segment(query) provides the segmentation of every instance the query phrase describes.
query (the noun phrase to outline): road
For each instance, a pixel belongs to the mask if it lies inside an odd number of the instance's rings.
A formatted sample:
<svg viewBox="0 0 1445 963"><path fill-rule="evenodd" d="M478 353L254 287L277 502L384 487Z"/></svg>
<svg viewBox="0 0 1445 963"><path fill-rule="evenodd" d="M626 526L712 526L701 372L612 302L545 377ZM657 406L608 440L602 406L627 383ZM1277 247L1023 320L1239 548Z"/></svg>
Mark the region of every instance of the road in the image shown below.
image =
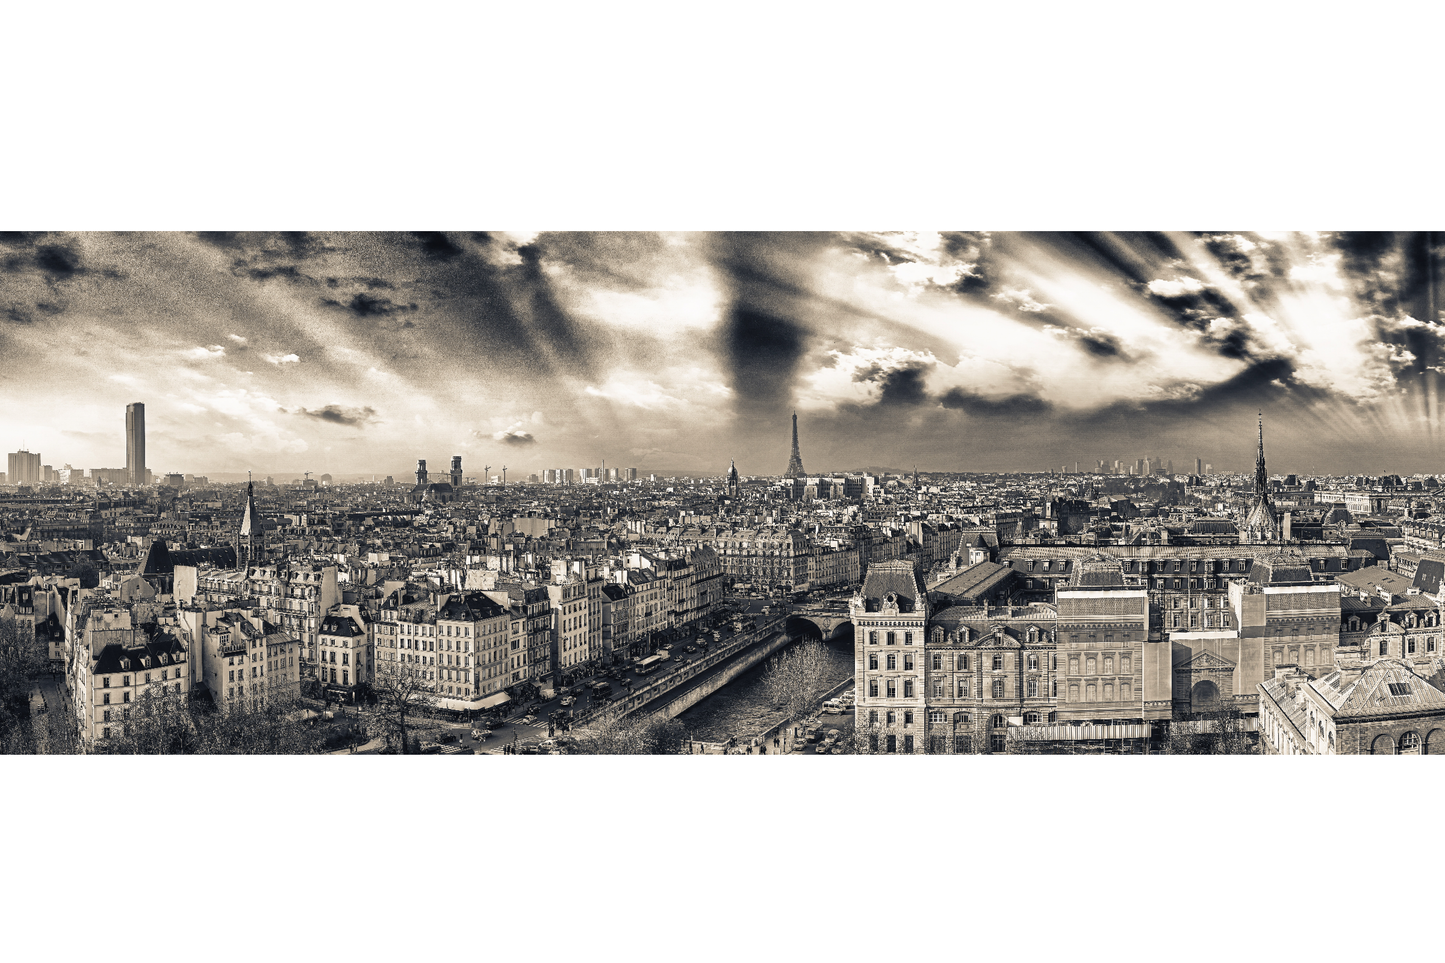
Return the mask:
<svg viewBox="0 0 1445 963"><path fill-rule="evenodd" d="M536 745L549 738L548 719L563 708L560 700L569 695L575 697L572 712L581 712L594 706L589 694L592 683L607 680L612 700L624 697L628 692L627 683L631 683L634 691L706 654L702 647L693 653L685 652L687 646L696 646L696 640L705 633L699 628L692 641L676 644L670 649L671 656L660 669L647 676L639 676L629 667L615 667L620 679L599 674L576 682L566 690L559 691L551 698L516 707L503 726L487 734L484 727L477 727L485 735L481 741L471 738L472 723L436 722L437 728L421 735L423 741L433 741L440 731L456 732L459 741L449 744L460 747L462 753L501 754L504 745L514 744L519 748ZM776 600L742 596L729 599L734 611L755 617L761 615L763 607L780 605ZM724 644L735 635L728 620L717 626ZM709 628L706 633L708 653L715 647ZM536 716L531 723L522 722L528 708ZM554 735L564 734L559 726Z"/></svg>

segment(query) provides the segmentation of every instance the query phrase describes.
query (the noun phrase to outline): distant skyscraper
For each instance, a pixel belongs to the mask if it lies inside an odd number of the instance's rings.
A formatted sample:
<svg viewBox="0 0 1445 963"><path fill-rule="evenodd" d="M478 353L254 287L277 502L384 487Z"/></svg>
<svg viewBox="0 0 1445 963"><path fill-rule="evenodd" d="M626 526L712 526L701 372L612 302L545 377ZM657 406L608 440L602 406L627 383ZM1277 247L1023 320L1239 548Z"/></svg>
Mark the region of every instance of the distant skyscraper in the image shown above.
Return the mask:
<svg viewBox="0 0 1445 963"><path fill-rule="evenodd" d="M126 468L129 481L134 487L146 484L145 409L144 403L132 403L126 407Z"/></svg>
<svg viewBox="0 0 1445 963"><path fill-rule="evenodd" d="M41 464L41 455L37 453L32 453L23 449L14 453L9 453L8 460L7 483L21 485L38 484L40 480Z"/></svg>
<svg viewBox="0 0 1445 963"><path fill-rule="evenodd" d="M801 459L799 443L796 412L792 416L792 446L790 458L785 477L792 478L805 477L805 471Z"/></svg>
<svg viewBox="0 0 1445 963"><path fill-rule="evenodd" d="M1194 464L1196 469L1194 471L1196 475L1203 474L1203 464L1202 459L1196 457Z"/></svg>

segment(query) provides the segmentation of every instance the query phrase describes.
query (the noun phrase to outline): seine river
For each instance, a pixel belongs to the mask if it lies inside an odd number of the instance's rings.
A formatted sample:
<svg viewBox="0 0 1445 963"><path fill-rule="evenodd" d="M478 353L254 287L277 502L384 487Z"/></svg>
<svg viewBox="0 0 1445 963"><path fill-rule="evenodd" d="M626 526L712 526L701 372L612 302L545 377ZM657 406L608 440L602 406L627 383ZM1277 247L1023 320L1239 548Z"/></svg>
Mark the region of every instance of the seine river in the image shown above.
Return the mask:
<svg viewBox="0 0 1445 963"><path fill-rule="evenodd" d="M693 738L710 742L722 742L733 736L742 738L765 731L784 717L764 696L762 682L767 664L765 660L677 717ZM830 687L851 676L854 671L853 639L850 633L842 639L825 642L829 654L827 678Z"/></svg>

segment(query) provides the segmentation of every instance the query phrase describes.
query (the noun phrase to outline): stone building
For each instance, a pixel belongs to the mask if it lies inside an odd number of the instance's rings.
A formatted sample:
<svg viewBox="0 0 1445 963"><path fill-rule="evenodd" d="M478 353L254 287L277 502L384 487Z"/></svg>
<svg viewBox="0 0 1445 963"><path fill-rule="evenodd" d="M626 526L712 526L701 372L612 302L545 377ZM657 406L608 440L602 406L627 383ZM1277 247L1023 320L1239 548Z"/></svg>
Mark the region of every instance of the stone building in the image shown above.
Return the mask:
<svg viewBox="0 0 1445 963"><path fill-rule="evenodd" d="M855 630L855 674L856 684L855 717L858 727L880 751L909 753L921 749L926 708L924 655L930 612L929 596L912 561L892 560L871 564L860 590L850 601L850 616Z"/></svg>
<svg viewBox="0 0 1445 963"><path fill-rule="evenodd" d="M1260 747L1265 754L1445 754L1445 693L1410 670L1409 664L1393 659L1380 659L1368 667L1337 670L1316 680L1286 666L1277 671L1274 677L1258 684Z"/></svg>
<svg viewBox="0 0 1445 963"><path fill-rule="evenodd" d="M1058 721L1098 724L1140 721L1145 701L1155 694L1145 680L1154 683L1157 676L1146 667L1146 651L1157 662L1160 644L1149 640L1150 607L1147 588L1127 586L1119 560L1102 555L1079 561L1070 584L1056 592L1059 673L1057 711Z"/></svg>

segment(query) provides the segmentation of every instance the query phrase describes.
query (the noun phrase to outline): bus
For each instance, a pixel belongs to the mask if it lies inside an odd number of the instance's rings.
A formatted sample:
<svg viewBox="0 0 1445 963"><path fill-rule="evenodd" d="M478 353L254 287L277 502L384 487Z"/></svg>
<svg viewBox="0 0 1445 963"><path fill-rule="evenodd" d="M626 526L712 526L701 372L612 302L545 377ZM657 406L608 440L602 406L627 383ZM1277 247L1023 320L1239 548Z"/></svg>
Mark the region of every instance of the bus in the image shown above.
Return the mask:
<svg viewBox="0 0 1445 963"><path fill-rule="evenodd" d="M646 675L660 668L666 659L664 655L654 655L646 658L636 665L635 672L639 675Z"/></svg>
<svg viewBox="0 0 1445 963"><path fill-rule="evenodd" d="M605 681L599 681L594 683L590 686L589 693L593 702L598 704L610 700L611 696L611 686L609 682Z"/></svg>

